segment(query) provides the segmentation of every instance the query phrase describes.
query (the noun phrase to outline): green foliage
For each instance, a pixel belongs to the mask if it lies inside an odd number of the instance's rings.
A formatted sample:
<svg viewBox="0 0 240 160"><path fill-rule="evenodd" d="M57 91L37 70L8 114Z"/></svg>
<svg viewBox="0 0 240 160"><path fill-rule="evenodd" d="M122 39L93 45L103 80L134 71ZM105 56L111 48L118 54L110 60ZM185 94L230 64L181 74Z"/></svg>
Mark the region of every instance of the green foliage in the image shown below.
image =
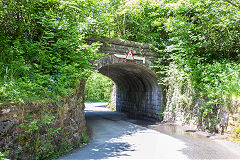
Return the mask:
<svg viewBox="0 0 240 160"><path fill-rule="evenodd" d="M238 139L240 139L240 127L239 127L235 129L235 137Z"/></svg>
<svg viewBox="0 0 240 160"><path fill-rule="evenodd" d="M8 155L9 151L4 151L6 152L1 153L3 152L0 152L0 160L10 160L6 158Z"/></svg>
<svg viewBox="0 0 240 160"><path fill-rule="evenodd" d="M21 134L18 135L18 140L20 145L24 148L24 152L29 153L31 153L31 155L34 155L36 160L41 159L55 159L66 153L68 153L73 150L73 144L67 139L62 138L60 143L59 140L56 140L56 137L61 136L62 132L61 128L51 128L55 125L53 125L55 118L54 116L44 115L43 114L41 118L36 118L32 116L25 117L23 123L19 125L19 126L21 130ZM81 135L82 136L82 140L77 143L80 147L82 143L87 143L89 139L89 138L83 131Z"/></svg>
<svg viewBox="0 0 240 160"><path fill-rule="evenodd" d="M57 99L65 96L73 92L80 78L87 77L91 69L91 60L98 58L102 55L95 53L100 44L96 43L90 45L85 45L84 38L89 31L89 23L87 19L88 13L88 3L76 0L74 1L43 0L30 1L26 0L20 1L4 1L0 3L0 54L0 102L22 102L30 100Z"/></svg>
<svg viewBox="0 0 240 160"><path fill-rule="evenodd" d="M85 88L85 100L89 102L105 102L109 101L111 93L111 89L113 85L113 81L107 77L95 72L94 71L88 79Z"/></svg>
<svg viewBox="0 0 240 160"><path fill-rule="evenodd" d="M122 20L124 26L121 28L121 32L126 34L122 35L127 39L148 43L152 43L165 53L183 53L186 55L190 54L195 56L198 55L202 56L208 59L219 59L224 58L239 59L239 44L240 46L239 37L240 32L239 27L239 9L227 1L222 0L216 1L200 1L192 0L170 1L167 0L159 1L142 0L130 1L125 0L119 8L117 14ZM240 2L232 2L236 4ZM169 58L169 55L165 56Z"/></svg>
<svg viewBox="0 0 240 160"><path fill-rule="evenodd" d="M130 40L152 44L158 48L157 58L155 65L160 84L162 84L168 100L167 105L172 105L174 113L178 104L185 109L191 110L191 104L196 97L204 99L208 102L200 106L199 121L209 121L207 128L212 129L217 122L215 118L219 107L232 108L232 99L240 99L240 67L239 63L240 59L239 49L240 45L240 2L236 0L155 0L85 0L36 0L32 1L26 0L17 1L13 0L1 0L0 6L0 103L35 101L46 101L62 99L73 92L80 78L87 78L93 69L91 63L95 58L99 58L103 55L96 53L99 43L87 45L83 39L88 36L96 36L119 37ZM87 81L85 93L87 101L108 101L111 91L112 81L94 72ZM48 125L48 118L43 121L37 119L26 122L26 126L22 126L25 130L22 139L28 139L32 134L37 132L42 125ZM35 146L41 146L51 155L53 150L51 141L44 146L36 137ZM58 132L56 129L46 131L50 136ZM71 145L68 149L72 149Z"/></svg>
<svg viewBox="0 0 240 160"><path fill-rule="evenodd" d="M86 132L82 132L81 134L83 141L83 143L87 143L89 141L89 137L84 133Z"/></svg>
<svg viewBox="0 0 240 160"><path fill-rule="evenodd" d="M238 116L238 126L236 127L234 133L235 131L234 135L237 140L240 141L240 118Z"/></svg>
<svg viewBox="0 0 240 160"><path fill-rule="evenodd" d="M195 97L202 98L209 102L202 106L199 117L202 121L203 116L208 117L212 124L218 122L212 118L216 116L219 106L231 109L231 100L240 98L240 85L239 81L240 75L240 68L239 64L240 58L239 52L240 42L240 22L239 18L240 12L240 2L235 0L231 1L218 0L218 1L206 0L208 1L184 0L179 1L171 0L156 1L146 0L140 0L130 1L126 0L120 2L115 5L116 9L115 16L115 21L117 25L116 33L123 38L140 42L151 43L159 49L158 54L158 58L155 62L155 66L159 79L159 83L163 85L168 100L174 101L177 103L167 102L167 105L172 105L173 111L177 104L185 108L190 106Z"/></svg>
<svg viewBox="0 0 240 160"><path fill-rule="evenodd" d="M107 105L107 109L108 108L113 111L116 111L116 105L112 105L110 102L110 98L109 101Z"/></svg>
<svg viewBox="0 0 240 160"><path fill-rule="evenodd" d="M20 144L21 145L27 149L26 152L30 152L36 156L35 159L53 159L56 155L57 157L56 150L56 149L58 145L54 140L54 138L58 135L61 128L57 128L55 129L51 128L51 124L55 117L46 115L41 119L37 119L32 116L25 117L24 122L18 126L21 128L22 132L18 137ZM44 139L42 138L45 137Z"/></svg>

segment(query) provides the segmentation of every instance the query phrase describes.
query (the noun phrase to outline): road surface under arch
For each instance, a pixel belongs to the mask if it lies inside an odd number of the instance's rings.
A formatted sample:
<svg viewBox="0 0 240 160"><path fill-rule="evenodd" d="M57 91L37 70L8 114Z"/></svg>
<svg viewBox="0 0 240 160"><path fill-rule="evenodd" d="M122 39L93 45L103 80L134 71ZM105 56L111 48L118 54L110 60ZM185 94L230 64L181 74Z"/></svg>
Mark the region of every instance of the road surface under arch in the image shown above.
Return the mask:
<svg viewBox="0 0 240 160"><path fill-rule="evenodd" d="M106 103L86 103L85 113L88 126L92 128L92 137L88 145L84 146L83 148L77 149L72 153L64 157L60 158L61 160L78 159L240 159L239 146L227 146L223 143L206 138L200 138L181 135L177 135L170 133L164 133L150 129L131 123L124 113L114 112L106 108Z"/></svg>

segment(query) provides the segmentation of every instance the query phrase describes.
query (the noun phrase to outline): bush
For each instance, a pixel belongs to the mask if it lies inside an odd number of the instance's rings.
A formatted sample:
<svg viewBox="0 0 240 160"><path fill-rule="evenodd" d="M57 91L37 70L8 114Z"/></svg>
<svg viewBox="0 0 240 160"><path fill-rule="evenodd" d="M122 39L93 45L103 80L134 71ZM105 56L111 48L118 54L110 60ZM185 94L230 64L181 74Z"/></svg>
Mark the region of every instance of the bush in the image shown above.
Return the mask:
<svg viewBox="0 0 240 160"><path fill-rule="evenodd" d="M108 102L110 98L111 93L111 89L113 85L113 81L107 77L95 72L93 72L91 76L88 78L85 89L85 100L88 102Z"/></svg>
<svg viewBox="0 0 240 160"><path fill-rule="evenodd" d="M84 5L89 5L87 2L83 3L79 1L40 0L28 1L29 0L15 1L6 1L4 0L0 2L0 55L0 103L19 102L23 102L29 100L57 99L68 95L75 89L80 78L86 78L90 71L92 70L90 61L102 55L96 52L99 45L95 43L91 45L86 45L84 39L89 27L89 23L86 17L88 12Z"/></svg>

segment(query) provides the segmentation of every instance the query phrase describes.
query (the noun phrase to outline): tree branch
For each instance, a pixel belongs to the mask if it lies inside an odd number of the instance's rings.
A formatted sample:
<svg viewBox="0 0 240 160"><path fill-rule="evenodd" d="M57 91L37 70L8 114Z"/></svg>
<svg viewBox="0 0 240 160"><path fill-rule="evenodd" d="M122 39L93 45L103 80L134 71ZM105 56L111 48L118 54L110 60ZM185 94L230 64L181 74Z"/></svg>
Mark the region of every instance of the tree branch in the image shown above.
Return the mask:
<svg viewBox="0 0 240 160"><path fill-rule="evenodd" d="M238 8L240 8L240 6L234 3L229 0L224 0L226 1L232 5Z"/></svg>

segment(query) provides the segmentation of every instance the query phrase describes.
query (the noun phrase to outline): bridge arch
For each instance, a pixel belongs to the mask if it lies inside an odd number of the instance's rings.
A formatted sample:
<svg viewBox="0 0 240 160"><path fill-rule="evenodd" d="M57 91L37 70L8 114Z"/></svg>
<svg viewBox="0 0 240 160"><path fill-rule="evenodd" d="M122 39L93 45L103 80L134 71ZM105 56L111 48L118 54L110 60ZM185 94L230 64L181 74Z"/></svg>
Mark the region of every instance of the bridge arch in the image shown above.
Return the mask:
<svg viewBox="0 0 240 160"><path fill-rule="evenodd" d="M129 41L125 41L113 39L104 40L100 40L103 44L99 50L99 52L107 54L101 59L94 61L95 68L100 73L110 78L114 81L116 86L115 93L116 99L115 103L117 111L128 113L128 115L133 117L145 119L161 119L160 115L162 103L162 93L161 86L157 82L156 76L152 67L154 58L154 53L151 49L152 46L135 42ZM126 61L125 59L126 55L129 50L132 50L136 61Z"/></svg>

